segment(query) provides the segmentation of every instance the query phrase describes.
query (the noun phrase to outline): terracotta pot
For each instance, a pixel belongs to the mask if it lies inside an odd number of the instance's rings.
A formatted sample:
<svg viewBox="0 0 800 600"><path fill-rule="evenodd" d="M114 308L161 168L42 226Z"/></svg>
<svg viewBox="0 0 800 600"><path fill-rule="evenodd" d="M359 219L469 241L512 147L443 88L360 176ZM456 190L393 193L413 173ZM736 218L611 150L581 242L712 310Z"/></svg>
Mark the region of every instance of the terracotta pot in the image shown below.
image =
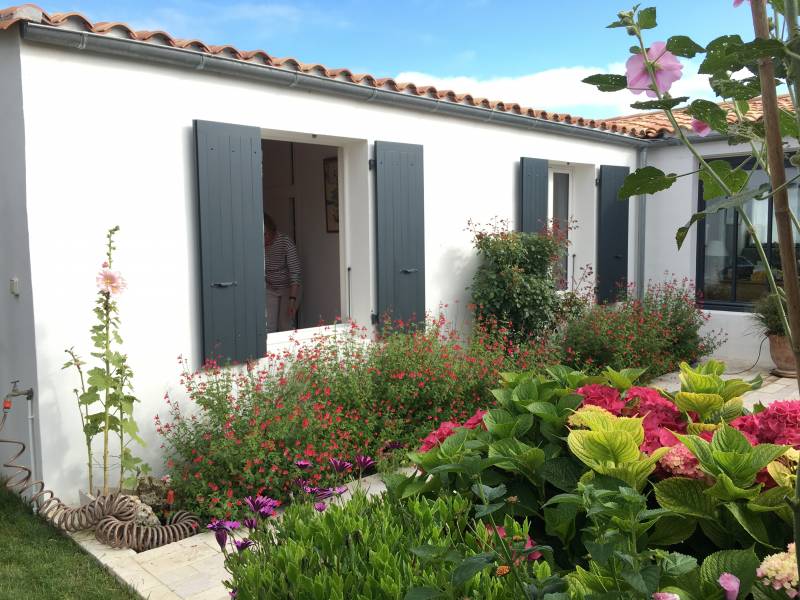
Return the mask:
<svg viewBox="0 0 800 600"><path fill-rule="evenodd" d="M776 367L771 373L783 377L796 377L796 367L794 355L789 341L787 337L782 335L770 334L769 339L770 356Z"/></svg>

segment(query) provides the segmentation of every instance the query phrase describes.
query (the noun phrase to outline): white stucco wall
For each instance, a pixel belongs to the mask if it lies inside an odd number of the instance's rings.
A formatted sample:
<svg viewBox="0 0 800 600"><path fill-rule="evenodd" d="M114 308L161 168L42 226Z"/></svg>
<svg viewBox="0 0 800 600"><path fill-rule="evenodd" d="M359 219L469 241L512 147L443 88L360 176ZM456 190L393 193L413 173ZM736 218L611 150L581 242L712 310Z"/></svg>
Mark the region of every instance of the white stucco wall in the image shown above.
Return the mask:
<svg viewBox="0 0 800 600"><path fill-rule="evenodd" d="M466 221L487 222L494 217L513 219L516 210L519 157L530 156L576 165L576 216L590 215L597 198L592 179L599 164L636 166L634 149L374 105L202 73L29 44L22 47L22 73L26 135L27 193L42 422L44 475L51 487L69 496L83 479L81 435L71 390L75 384L73 374L61 371L64 348L74 345L86 356L95 293L94 276L103 258L103 237L108 226L121 225L116 262L130 287L120 299L123 339L135 376L138 420L150 445L143 454L159 468L158 445L150 420L163 407L164 392L178 393L178 354L198 364L200 348L196 198L194 186L192 119L202 119L262 127L266 137L308 141L342 148L342 218L346 241L341 266L351 268L352 317L366 323L374 305L372 177L366 166L375 139L424 145L427 310L448 302L454 321L464 317L467 290L476 263ZM594 223L582 222L580 234L588 236L574 248L577 264L594 263ZM630 235L633 240L635 215L631 204Z"/></svg>

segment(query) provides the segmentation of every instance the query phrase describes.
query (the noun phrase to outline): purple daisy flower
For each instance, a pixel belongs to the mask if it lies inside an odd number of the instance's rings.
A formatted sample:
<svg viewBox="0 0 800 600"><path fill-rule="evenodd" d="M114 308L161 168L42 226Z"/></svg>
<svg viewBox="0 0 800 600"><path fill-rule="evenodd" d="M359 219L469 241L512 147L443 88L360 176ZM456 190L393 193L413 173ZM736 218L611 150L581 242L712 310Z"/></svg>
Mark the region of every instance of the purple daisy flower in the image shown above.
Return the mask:
<svg viewBox="0 0 800 600"><path fill-rule="evenodd" d="M252 546L254 543L252 540L245 538L241 540L235 540L234 544L236 548L240 553L244 551L248 548Z"/></svg>
<svg viewBox="0 0 800 600"><path fill-rule="evenodd" d="M302 470L306 470L312 466L312 464L309 460L302 459L300 460L295 461L295 465Z"/></svg>
<svg viewBox="0 0 800 600"><path fill-rule="evenodd" d="M212 519L211 523L206 527L214 532L216 541L224 552L227 541L229 532L236 529L241 525L236 521L221 521L216 519Z"/></svg>
<svg viewBox="0 0 800 600"><path fill-rule="evenodd" d="M323 512L327 507L325 503L323 502L318 502L313 505L315 510L319 512Z"/></svg>
<svg viewBox="0 0 800 600"><path fill-rule="evenodd" d="M244 527L248 528L251 531L255 531L253 530L257 529L258 522L256 518L247 518L242 521Z"/></svg>
<svg viewBox="0 0 800 600"><path fill-rule="evenodd" d="M350 462L343 460L334 458L330 458L330 463L333 468L337 473L341 473L345 471L353 466Z"/></svg>
<svg viewBox="0 0 800 600"><path fill-rule="evenodd" d="M356 466L362 473L373 469L376 467L376 463L371 457L364 455L358 455L355 460Z"/></svg>
<svg viewBox="0 0 800 600"><path fill-rule="evenodd" d="M324 500L329 498L334 495L334 490L331 488L321 488L316 491L315 496L316 500Z"/></svg>

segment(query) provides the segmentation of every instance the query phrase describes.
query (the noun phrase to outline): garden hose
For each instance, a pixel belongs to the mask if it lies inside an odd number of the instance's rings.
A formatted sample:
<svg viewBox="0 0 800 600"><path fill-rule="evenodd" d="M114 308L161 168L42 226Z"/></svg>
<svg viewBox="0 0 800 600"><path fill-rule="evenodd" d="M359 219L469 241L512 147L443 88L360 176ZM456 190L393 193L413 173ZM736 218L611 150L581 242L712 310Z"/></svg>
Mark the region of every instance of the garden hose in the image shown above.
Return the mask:
<svg viewBox="0 0 800 600"><path fill-rule="evenodd" d="M136 523L137 504L130 496L119 494L100 495L86 505L76 508L67 505L46 488L43 481L33 480L31 469L16 462L27 449L23 442L0 437L0 444L8 444L18 449L7 462L2 463L3 467L14 472L5 483L8 489L20 495L35 511L56 528L66 532L74 532L94 528L96 540L113 548L129 548L137 552L145 551L187 538L199 532L199 519L196 515L183 511L178 511L169 517L165 525L149 526ZM3 403L3 412L0 421L0 435L4 429L11 402L7 397Z"/></svg>

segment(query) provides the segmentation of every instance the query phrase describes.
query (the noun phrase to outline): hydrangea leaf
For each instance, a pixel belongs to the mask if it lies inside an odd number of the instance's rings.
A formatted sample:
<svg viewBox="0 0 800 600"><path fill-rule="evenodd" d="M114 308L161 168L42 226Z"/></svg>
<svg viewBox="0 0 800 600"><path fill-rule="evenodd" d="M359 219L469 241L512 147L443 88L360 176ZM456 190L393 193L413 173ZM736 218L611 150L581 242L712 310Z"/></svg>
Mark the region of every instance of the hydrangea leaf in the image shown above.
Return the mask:
<svg viewBox="0 0 800 600"><path fill-rule="evenodd" d="M662 507L678 514L713 520L717 517L717 508L720 502L707 494L708 485L702 480L679 477L670 477L653 485L658 503Z"/></svg>
<svg viewBox="0 0 800 600"><path fill-rule="evenodd" d="M654 528L647 538L648 545L653 546L669 546L681 543L690 537L696 529L696 520L687 516L667 516L660 519L656 524Z"/></svg>
<svg viewBox="0 0 800 600"><path fill-rule="evenodd" d="M703 562L700 569L700 575L702 584L715 591L719 589L718 580L723 573L730 573L739 578L740 582L739 598L746 598L750 592L756 577L756 570L759 565L759 559L751 548L746 550L724 550L709 555Z"/></svg>
<svg viewBox="0 0 800 600"><path fill-rule="evenodd" d="M680 410L684 412L696 412L702 417L722 408L724 404L724 400L719 394L707 393L685 392L682 391L675 394L675 403Z"/></svg>
<svg viewBox="0 0 800 600"><path fill-rule="evenodd" d="M714 433L711 443L711 450L727 453L748 453L752 447L745 436L738 430L728 425L724 425Z"/></svg>
<svg viewBox="0 0 800 600"><path fill-rule="evenodd" d="M602 431L572 430L568 436L568 445L573 454L586 465L594 469L602 465L617 465L638 460L640 454L638 446L630 434L622 431Z"/></svg>
<svg viewBox="0 0 800 600"><path fill-rule="evenodd" d="M715 484L709 489L707 493L712 496L726 502L733 502L739 500L751 500L758 496L762 486L760 484L754 487L746 488L736 486L729 476L724 473L720 473L715 476L716 480Z"/></svg>
<svg viewBox="0 0 800 600"><path fill-rule="evenodd" d="M748 509L747 507L735 502L728 502L723 505L734 517L737 521L753 539L765 546L772 548L777 548L770 542L767 529L761 515Z"/></svg>

